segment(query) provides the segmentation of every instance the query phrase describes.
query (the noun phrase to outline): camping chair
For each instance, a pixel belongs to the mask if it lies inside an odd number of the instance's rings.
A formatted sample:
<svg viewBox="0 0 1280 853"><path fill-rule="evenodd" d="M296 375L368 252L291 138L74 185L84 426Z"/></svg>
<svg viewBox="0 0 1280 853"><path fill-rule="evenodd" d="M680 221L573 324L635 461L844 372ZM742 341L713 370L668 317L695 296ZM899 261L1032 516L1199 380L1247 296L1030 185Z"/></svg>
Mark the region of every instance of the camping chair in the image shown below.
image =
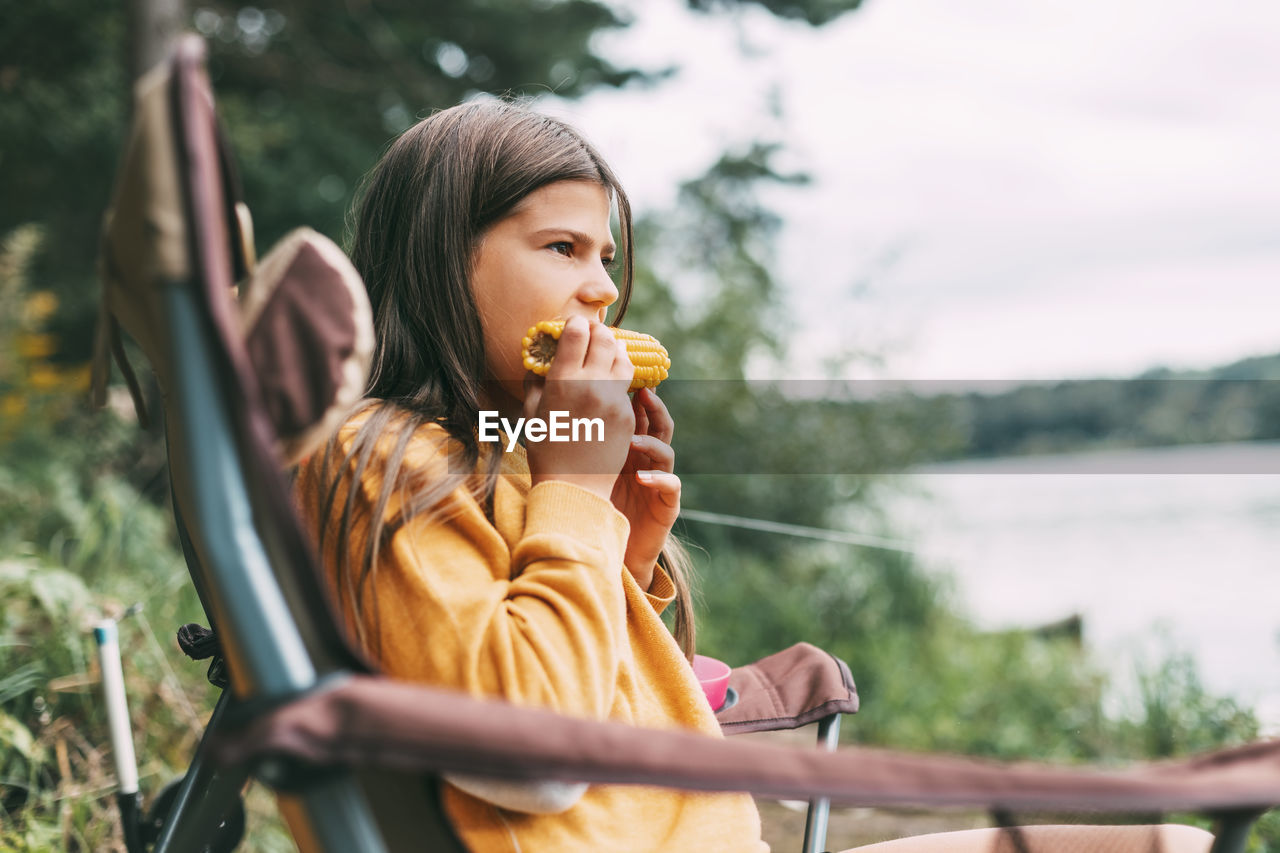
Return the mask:
<svg viewBox="0 0 1280 853"><path fill-rule="evenodd" d="M251 281L242 297L260 319L250 326L231 296L233 283L254 266L246 218L238 209L229 159L219 141L198 38L181 40L171 62L139 81L135 123L103 240L104 315L101 348L121 354L116 321L135 338L154 367L164 398L175 514L191 576L218 640L190 630L184 640L197 655L217 647L227 682L191 766L155 822L154 851L230 850L239 794L251 774L274 789L302 850L326 851L464 850L441 811L437 794L441 774L462 773L505 779L658 785L693 790L746 791L764 796L817 801L806 848L822 849L823 799L866 805L979 806L999 815L1026 808L1082 812L1197 811L1220 819L1214 852L1241 851L1254 818L1280 801L1280 742L1260 743L1180 761L1109 772L994 763L848 747L827 751L637 729L611 722L586 721L380 677L344 638L320 580L314 552L293 511L281 462L304 449L341 406L343 382L362 361L358 295L349 270L318 235L301 234L261 265L279 264L274 288L256 295ZM855 711L858 701L846 667L813 647L801 646L734 672L730 682L742 699L719 714L726 732L823 721L822 739L830 741L839 713ZM318 372L300 387L290 387L289 364ZM149 843L135 832L130 853Z"/></svg>
<svg viewBox="0 0 1280 853"><path fill-rule="evenodd" d="M193 658L214 657L209 680L224 689L192 766L180 786L167 791L131 842L138 847L155 840L157 850L195 850L213 837L231 845L242 821L237 799L248 776L248 767L213 767L208 748L225 726L350 676L375 671L340 631L309 542L292 509L282 467L325 440L362 393L372 346L372 318L359 276L339 248L308 228L292 232L257 264L248 212L240 200L233 165L216 126L212 98L202 69L203 41L183 38L172 60L138 81L133 127L100 251L104 298L95 371L95 395L103 398L108 351L119 361L142 418L147 409L119 338L120 325L134 337L155 371L162 395L176 522L193 583L214 630L190 624L179 631L179 644ZM833 748L841 714L856 712L859 701L847 665L813 646L801 644L732 672L722 722L727 733L818 726L819 743ZM387 790L419 789L404 812L417 818L435 812L433 781L401 787L372 772L326 774L320 782L301 783L269 763L257 771L283 791L287 806L332 850L380 849L371 840ZM803 850L816 853L824 844L828 805L820 796L811 801ZM127 824L133 822L137 804L132 790L124 800ZM409 837L416 850L424 840L414 819ZM244 280L238 300L232 288Z"/></svg>

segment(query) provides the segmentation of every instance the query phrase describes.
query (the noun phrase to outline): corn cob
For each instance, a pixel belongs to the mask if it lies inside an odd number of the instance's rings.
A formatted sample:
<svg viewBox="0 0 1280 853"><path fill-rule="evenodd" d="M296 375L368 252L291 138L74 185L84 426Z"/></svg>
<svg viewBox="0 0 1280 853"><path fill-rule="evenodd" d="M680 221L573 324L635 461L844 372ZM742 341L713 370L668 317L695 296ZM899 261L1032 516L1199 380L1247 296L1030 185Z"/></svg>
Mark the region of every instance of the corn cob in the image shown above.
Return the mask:
<svg viewBox="0 0 1280 853"><path fill-rule="evenodd" d="M616 338L624 342L629 358L636 369L628 391L635 391L646 387L654 388L667 377L671 363L668 353L659 341L651 335L614 327L613 331ZM546 375L556 352L558 341L566 322L562 320L542 321L531 327L523 340L522 359L525 368L539 375Z"/></svg>

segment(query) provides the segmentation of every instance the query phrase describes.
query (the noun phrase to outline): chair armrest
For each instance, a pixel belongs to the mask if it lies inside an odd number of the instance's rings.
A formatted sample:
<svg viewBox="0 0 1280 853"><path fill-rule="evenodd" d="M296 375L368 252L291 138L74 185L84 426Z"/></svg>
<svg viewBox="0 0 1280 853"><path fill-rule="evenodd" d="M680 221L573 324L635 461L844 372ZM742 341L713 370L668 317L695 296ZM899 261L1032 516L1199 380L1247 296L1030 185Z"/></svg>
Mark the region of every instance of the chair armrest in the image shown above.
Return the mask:
<svg viewBox="0 0 1280 853"><path fill-rule="evenodd" d="M716 713L722 729L727 734L797 728L837 713L855 713L859 706L857 691L849 668L842 660L815 646L801 642L746 666L733 668L728 686L738 694L738 702Z"/></svg>
<svg viewBox="0 0 1280 853"><path fill-rule="evenodd" d="M323 778L314 768L371 767L410 773L463 773L515 780L550 779L606 784L656 785L686 790L746 792L769 798L800 799L824 796L836 802L870 806L953 807L1110 814L1181 811L1218 814L1271 807L1280 802L1280 740L1261 741L1181 759L1111 768L999 762L952 755L910 753L846 745L833 752L742 739L728 740L690 731L640 729L618 722L581 719L381 677L350 675L267 712L249 713L209 737L210 758L224 768L251 764L259 778L279 789L295 779L308 786Z"/></svg>

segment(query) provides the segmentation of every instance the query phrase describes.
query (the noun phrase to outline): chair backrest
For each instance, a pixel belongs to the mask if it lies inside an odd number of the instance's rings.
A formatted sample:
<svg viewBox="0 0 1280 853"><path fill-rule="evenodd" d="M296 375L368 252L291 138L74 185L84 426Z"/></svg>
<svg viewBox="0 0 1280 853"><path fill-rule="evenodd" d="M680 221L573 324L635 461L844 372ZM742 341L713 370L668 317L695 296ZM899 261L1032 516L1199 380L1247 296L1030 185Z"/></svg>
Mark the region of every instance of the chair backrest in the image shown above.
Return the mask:
<svg viewBox="0 0 1280 853"><path fill-rule="evenodd" d="M244 718L371 668L347 639L326 592L313 549L294 510L283 466L322 440L362 392L372 345L372 322L362 284L344 254L328 240L304 228L291 234L255 265L247 213L241 202L232 162L217 126L201 40L189 35L178 42L171 60L137 81L133 124L99 250L104 305L94 377L99 401L106 383L107 353L114 353L134 386L118 333L121 327L136 340L156 375L162 396L175 514L191 576L220 642L235 699L227 718ZM288 781L280 798L302 849L327 851L462 850L443 817L431 774L369 769L344 769Z"/></svg>
<svg viewBox="0 0 1280 853"><path fill-rule="evenodd" d="M137 83L135 118L101 245L105 336L116 339L116 322L136 340L154 370L162 393L175 507L193 580L221 641L236 694L242 698L282 695L305 689L326 672L369 669L340 633L317 569L314 552L292 507L283 465L322 437L361 392L373 339L368 304L357 275L339 248L307 228L292 233L253 269L252 243L231 160L216 123L212 98L202 66L203 43L193 37L182 41L173 62L152 71ZM290 325L307 327L308 335L282 334ZM98 350L122 350L114 340ZM257 560L259 572L243 571ZM237 299L236 280L245 282Z"/></svg>

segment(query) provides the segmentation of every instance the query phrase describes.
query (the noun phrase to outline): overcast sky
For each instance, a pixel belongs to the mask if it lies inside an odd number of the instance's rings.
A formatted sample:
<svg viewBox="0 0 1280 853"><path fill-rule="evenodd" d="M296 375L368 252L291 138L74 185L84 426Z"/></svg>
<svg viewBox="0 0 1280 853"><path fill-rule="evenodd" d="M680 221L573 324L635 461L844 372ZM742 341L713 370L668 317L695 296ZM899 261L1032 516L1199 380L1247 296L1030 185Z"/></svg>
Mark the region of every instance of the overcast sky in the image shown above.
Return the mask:
<svg viewBox="0 0 1280 853"><path fill-rule="evenodd" d="M1195 368L1280 349L1280 4L1273 0L1117 0L1100 6L1053 0L869 0L863 9L821 29L778 21L762 11L708 18L685 11L681 0L646 0L631 7L637 24L600 45L617 64L681 65L680 76L654 90L600 93L583 102L551 107L577 123L604 150L642 210L670 203L679 180L698 174L727 146L761 136L787 144L786 165L810 171L815 183L772 198L788 220L781 271L797 323L791 376L816 376L821 359L851 344L884 353L892 379L1026 379L1127 375L1158 365Z"/></svg>

